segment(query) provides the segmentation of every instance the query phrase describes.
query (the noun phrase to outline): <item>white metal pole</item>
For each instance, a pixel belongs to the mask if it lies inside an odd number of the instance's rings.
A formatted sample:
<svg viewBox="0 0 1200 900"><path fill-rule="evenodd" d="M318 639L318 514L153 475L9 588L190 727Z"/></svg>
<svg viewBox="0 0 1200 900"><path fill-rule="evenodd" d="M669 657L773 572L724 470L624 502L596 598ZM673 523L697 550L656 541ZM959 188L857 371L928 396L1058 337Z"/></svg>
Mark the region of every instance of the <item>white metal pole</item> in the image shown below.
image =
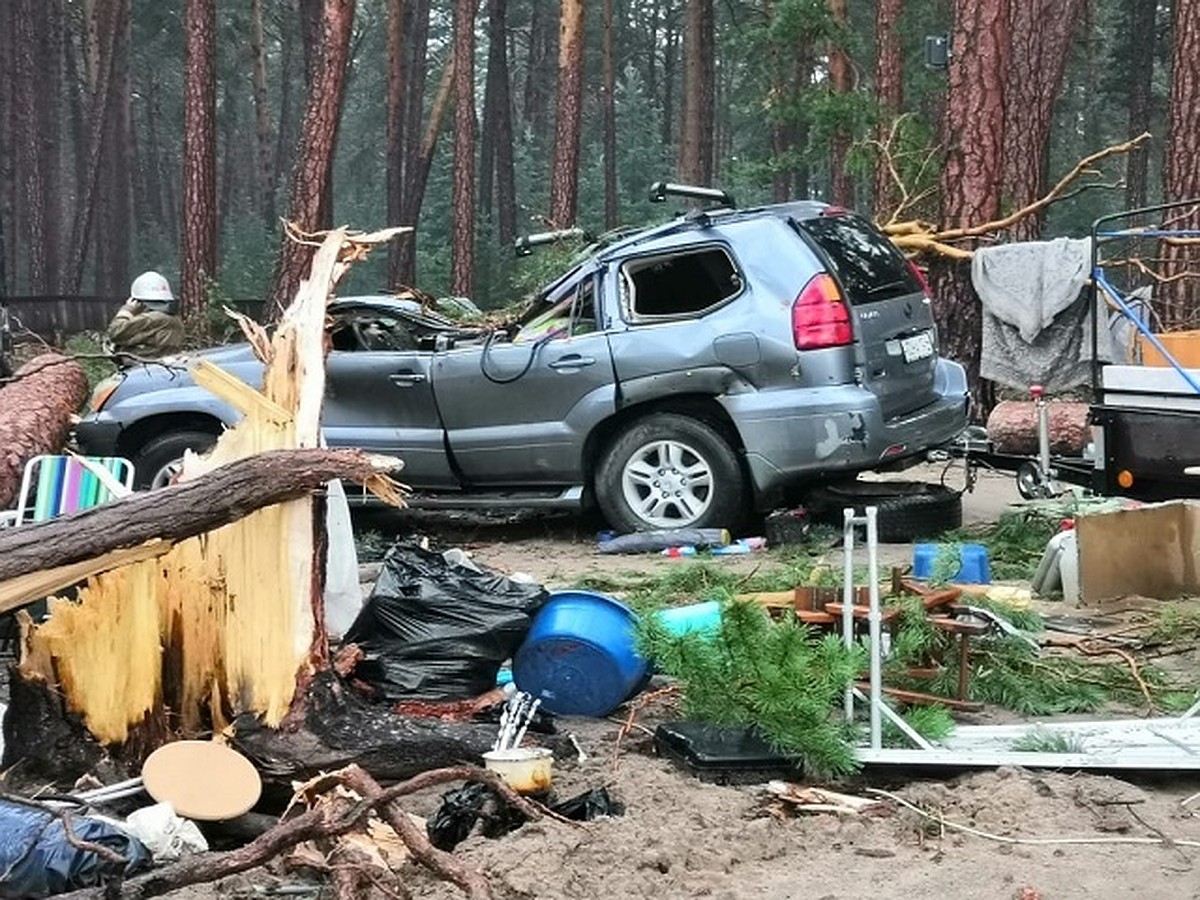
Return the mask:
<svg viewBox="0 0 1200 900"><path fill-rule="evenodd" d="M881 666L881 624L877 548L877 507L869 506L865 509L867 534L869 611L870 661L870 717L871 745L873 749L880 749L882 745L881 707L882 701Z"/></svg>
<svg viewBox="0 0 1200 900"><path fill-rule="evenodd" d="M854 536L854 508L844 508L843 571L843 589L842 628L843 640L847 649L851 649L853 642L853 603L854 599L853 570ZM845 688L844 705L844 715L847 723L853 723L854 711L853 678Z"/></svg>

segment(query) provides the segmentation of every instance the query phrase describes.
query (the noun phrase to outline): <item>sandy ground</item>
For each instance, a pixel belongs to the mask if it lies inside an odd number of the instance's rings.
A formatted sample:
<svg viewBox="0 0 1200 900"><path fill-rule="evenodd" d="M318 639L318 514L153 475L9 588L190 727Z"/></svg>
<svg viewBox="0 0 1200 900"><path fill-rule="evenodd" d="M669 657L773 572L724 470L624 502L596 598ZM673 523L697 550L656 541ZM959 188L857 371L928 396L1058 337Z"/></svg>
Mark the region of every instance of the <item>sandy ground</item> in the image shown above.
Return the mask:
<svg viewBox="0 0 1200 900"><path fill-rule="evenodd" d="M639 714L638 726L620 739L623 710L612 720L559 719L559 729L574 734L588 759L556 761L554 790L559 799L604 785L627 807L624 815L577 826L551 821L532 823L498 840L472 836L454 852L463 862L488 872L499 898L801 898L819 900L866 898L1039 898L1199 897L1200 799L1183 803L1200 789L1200 777L1126 774L1127 780L1092 774L1001 769L920 779L878 768L835 787L853 793L883 787L929 811L931 820L891 804L878 816L794 815L771 807L760 784L725 785L706 783L656 755L653 742L643 730L674 714L671 708L653 704ZM595 553L596 522L563 515L526 516L513 519L408 512L360 521L360 527L431 534L442 547L460 545L493 569L525 572L550 587L565 587L586 575L655 570L688 562L656 556L612 557ZM964 497L967 522L990 521L1017 498L1010 476L985 473L976 492ZM261 870L220 884L187 889L176 897L262 896L280 884ZM401 872L413 897L449 898L463 895L409 863ZM717 564L748 572L770 555L720 558ZM880 550L884 564L910 562L911 546L893 545ZM431 815L440 800L432 791L412 799L411 812ZM952 823L1035 844L1009 843L955 832ZM285 885L303 889L294 876L284 876ZM918 473L936 480L941 468Z"/></svg>

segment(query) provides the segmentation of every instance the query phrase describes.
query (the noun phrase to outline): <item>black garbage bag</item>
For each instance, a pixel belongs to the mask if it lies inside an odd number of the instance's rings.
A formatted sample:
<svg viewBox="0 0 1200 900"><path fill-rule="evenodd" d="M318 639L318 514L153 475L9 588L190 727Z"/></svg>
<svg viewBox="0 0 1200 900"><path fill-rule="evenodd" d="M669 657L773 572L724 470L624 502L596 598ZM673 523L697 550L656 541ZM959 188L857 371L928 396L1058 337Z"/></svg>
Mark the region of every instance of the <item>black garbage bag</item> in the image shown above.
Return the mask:
<svg viewBox="0 0 1200 900"><path fill-rule="evenodd" d="M62 821L48 812L0 799L0 898L40 898L96 885L106 878L130 875L150 865L151 855L143 844L106 823L81 816L71 816L71 828L76 838L112 849L125 859L123 864L108 861L93 852L72 846L66 838Z"/></svg>
<svg viewBox="0 0 1200 900"><path fill-rule="evenodd" d="M539 585L514 581L495 571L448 563L441 554L410 540L396 543L386 555L376 586L344 639L362 647L366 658L356 667L355 675L378 690L386 700L457 700L475 697L493 688L500 665L511 657L528 632L534 614L546 602L547 592Z"/></svg>
<svg viewBox="0 0 1200 900"><path fill-rule="evenodd" d="M527 819L523 813L500 800L485 784L470 782L461 787L442 794L443 802L427 822L426 828L431 844L439 849L449 852L467 838L478 821L482 818L481 834L490 839L500 838L523 825Z"/></svg>
<svg viewBox="0 0 1200 900"><path fill-rule="evenodd" d="M624 814L624 805L612 797L605 786L589 790L552 806L552 811L574 821L590 821L601 816L620 816Z"/></svg>

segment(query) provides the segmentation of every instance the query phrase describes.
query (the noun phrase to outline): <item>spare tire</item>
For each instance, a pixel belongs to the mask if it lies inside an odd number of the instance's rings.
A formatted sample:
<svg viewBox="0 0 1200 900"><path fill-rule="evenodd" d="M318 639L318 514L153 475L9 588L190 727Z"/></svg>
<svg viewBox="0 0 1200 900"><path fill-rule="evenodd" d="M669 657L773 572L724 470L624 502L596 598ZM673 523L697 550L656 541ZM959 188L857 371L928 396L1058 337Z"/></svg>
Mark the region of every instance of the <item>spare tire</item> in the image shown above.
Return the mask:
<svg viewBox="0 0 1200 900"><path fill-rule="evenodd" d="M877 528L878 540L885 543L901 543L935 537L943 532L962 527L962 506L961 493L939 484L904 481L849 481L818 486L806 493L805 504L814 520L838 526L843 524L843 509L853 507L856 515L861 516L868 505L878 508Z"/></svg>

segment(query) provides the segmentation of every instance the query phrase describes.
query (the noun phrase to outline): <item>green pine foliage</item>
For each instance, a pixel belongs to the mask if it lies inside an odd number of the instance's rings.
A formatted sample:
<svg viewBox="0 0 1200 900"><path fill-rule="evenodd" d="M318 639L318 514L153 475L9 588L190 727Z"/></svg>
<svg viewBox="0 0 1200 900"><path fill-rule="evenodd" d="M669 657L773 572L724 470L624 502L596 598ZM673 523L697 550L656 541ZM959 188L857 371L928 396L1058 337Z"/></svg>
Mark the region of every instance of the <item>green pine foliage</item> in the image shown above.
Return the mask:
<svg viewBox="0 0 1200 900"><path fill-rule="evenodd" d="M819 778L854 772L858 765L845 728L833 711L866 660L860 647L847 648L836 635L821 635L790 617L774 623L758 604L736 603L724 604L722 624L715 636L670 636L649 618L644 621L641 637L642 651L653 658L661 671L681 680L684 712L689 717L721 725L753 726L780 750L797 755L805 771Z"/></svg>

